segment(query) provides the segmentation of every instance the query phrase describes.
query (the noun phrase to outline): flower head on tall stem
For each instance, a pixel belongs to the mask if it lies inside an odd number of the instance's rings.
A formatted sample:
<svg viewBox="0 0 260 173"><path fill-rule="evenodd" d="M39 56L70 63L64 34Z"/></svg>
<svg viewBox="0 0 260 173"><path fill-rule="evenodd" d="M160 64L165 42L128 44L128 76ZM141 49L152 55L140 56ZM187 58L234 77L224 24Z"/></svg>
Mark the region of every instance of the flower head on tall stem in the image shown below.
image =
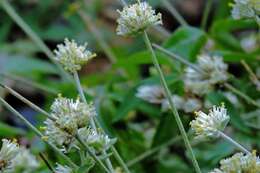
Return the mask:
<svg viewBox="0 0 260 173"><path fill-rule="evenodd" d="M66 38L64 42L64 44L60 44L58 45L56 50L54 50L55 55L54 59L62 65L65 70L71 73L73 73L81 69L81 67L91 59L96 56L96 54L91 52L88 50L86 50L87 44L81 45L77 45L77 43L73 40L71 40L71 41Z"/></svg>
<svg viewBox="0 0 260 173"><path fill-rule="evenodd" d="M155 10L153 10L151 6L146 2L141 2L129 6L123 7L125 8L121 11L118 10L120 17L117 21L118 25L117 29L117 33L118 35L127 36L132 36L141 33L151 26L154 25L162 24L161 14L160 13L156 14Z"/></svg>
<svg viewBox="0 0 260 173"><path fill-rule="evenodd" d="M197 112L195 112L196 116L197 116L195 120L191 121L190 126L191 124L191 127L194 131L196 135L196 138L214 138L219 136L218 130L219 131L223 131L230 119L227 113L227 111L223 103L222 106L219 107L215 106L210 110L208 114L205 113L201 111Z"/></svg>

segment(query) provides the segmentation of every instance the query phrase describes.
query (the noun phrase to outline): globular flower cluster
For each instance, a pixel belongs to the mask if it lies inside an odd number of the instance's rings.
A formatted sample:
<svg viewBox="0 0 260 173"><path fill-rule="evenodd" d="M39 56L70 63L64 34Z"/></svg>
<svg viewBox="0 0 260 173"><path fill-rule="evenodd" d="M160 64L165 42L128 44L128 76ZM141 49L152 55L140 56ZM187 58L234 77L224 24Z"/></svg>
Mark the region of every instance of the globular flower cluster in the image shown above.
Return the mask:
<svg viewBox="0 0 260 173"><path fill-rule="evenodd" d="M106 150L110 148L114 143L115 145L116 139L110 139L108 135L104 134L97 130L97 131L91 128L83 128L79 130L79 135L83 141L97 153L101 153L101 152Z"/></svg>
<svg viewBox="0 0 260 173"><path fill-rule="evenodd" d="M55 100L51 107L51 118L46 118L48 119L44 122L46 126L45 130L45 134L47 138L50 142L55 143L56 145L65 147L71 145L74 140L74 138L78 130L79 129L85 127L89 125L90 118L96 116L96 112L94 107L92 104L82 103L79 99L79 98L76 100L65 98L60 95L59 96L59 97L55 99Z"/></svg>
<svg viewBox="0 0 260 173"><path fill-rule="evenodd" d="M185 73L184 81L186 90L198 95L203 95L207 93L212 89L215 84L223 82L227 80L228 79L227 70L227 65L223 62L222 57L217 56L202 55L198 56L198 60L197 67L202 71L200 72L190 67L187 67Z"/></svg>
<svg viewBox="0 0 260 173"><path fill-rule="evenodd" d="M71 40L71 41L66 38L64 42L64 44L60 44L58 45L56 50L54 50L55 55L54 59L63 66L63 68L67 71L71 73L73 73L81 69L82 65L86 63L91 59L97 55L93 53L87 50L86 51L87 44L81 45L77 45L77 43L73 40Z"/></svg>
<svg viewBox="0 0 260 173"><path fill-rule="evenodd" d="M252 18L258 18L260 17L256 17L260 15L260 5L259 0L235 0L235 4L233 4L233 7L231 13L232 13L232 17L235 19Z"/></svg>
<svg viewBox="0 0 260 173"><path fill-rule="evenodd" d="M170 109L169 104L169 102L164 93L164 91L162 87L158 85L143 85L138 88L137 89L136 97L137 97L150 103L155 104L161 104L161 107L163 111L166 111ZM192 112L193 112L200 109L202 105L202 104L199 99L193 98L184 98L180 96L176 95L174 95L173 94L172 99L175 105L178 110L182 110L187 113Z"/></svg>
<svg viewBox="0 0 260 173"><path fill-rule="evenodd" d="M35 157L27 149L23 147L19 147L17 143L14 140L13 142L9 140L5 139L2 139L2 146L0 152L0 172L12 173L15 172L23 172L30 173L35 171L35 169L39 167L39 164Z"/></svg>
<svg viewBox="0 0 260 173"><path fill-rule="evenodd" d="M191 122L190 124L192 129L195 133L196 134L196 138L200 139L215 138L219 136L219 131L223 131L229 121L230 118L224 105L223 103L223 105L219 107L215 106L213 106L212 110L211 108L208 114L205 113L201 111L195 113L196 115L196 119L192 121Z"/></svg>
<svg viewBox="0 0 260 173"><path fill-rule="evenodd" d="M127 36L131 36L135 35L144 31L149 27L153 25L162 24L161 14L160 13L156 14L156 13L148 3L144 2L140 2L126 7L121 11L118 10L120 17L117 21L118 25L117 30L117 34L120 35Z"/></svg>
<svg viewBox="0 0 260 173"><path fill-rule="evenodd" d="M260 158L257 156L256 156L255 152L249 154L237 153L231 157L220 161L220 167L219 169L215 169L209 173L259 173L260 171Z"/></svg>

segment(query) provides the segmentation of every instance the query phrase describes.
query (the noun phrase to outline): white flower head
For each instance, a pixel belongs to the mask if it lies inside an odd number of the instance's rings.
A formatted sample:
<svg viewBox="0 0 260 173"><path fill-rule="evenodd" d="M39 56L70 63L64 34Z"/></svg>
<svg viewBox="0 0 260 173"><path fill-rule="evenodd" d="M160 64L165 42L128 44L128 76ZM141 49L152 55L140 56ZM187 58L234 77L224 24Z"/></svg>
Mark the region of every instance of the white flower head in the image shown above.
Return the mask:
<svg viewBox="0 0 260 173"><path fill-rule="evenodd" d="M34 155L31 154L29 150L23 147L21 147L18 154L16 156L13 160L11 166L13 171L14 170L16 172L31 173L35 171L39 166L39 163Z"/></svg>
<svg viewBox="0 0 260 173"><path fill-rule="evenodd" d="M202 106L202 105L201 101L195 98L190 98L186 99L186 100L183 105L183 108L184 112L189 113L199 110Z"/></svg>
<svg viewBox="0 0 260 173"><path fill-rule="evenodd" d="M251 18L255 18L256 16L260 14L260 5L259 0L235 0L235 4L233 4L233 7L231 13L232 13L232 17L235 19Z"/></svg>
<svg viewBox="0 0 260 173"><path fill-rule="evenodd" d="M83 141L85 141L87 145L91 147L91 148L95 150L95 152L99 153L108 149L116 142L116 139L112 139L108 136L100 132L90 128L81 128L78 132L79 135Z"/></svg>
<svg viewBox="0 0 260 173"><path fill-rule="evenodd" d="M223 131L229 121L230 117L227 115L227 111L223 103L222 106L219 107L215 106L210 110L208 114L205 113L201 111L195 113L197 117L196 118L195 120L191 121L190 126L191 124L191 127L194 131L196 135L196 138L215 138L219 136L219 131Z"/></svg>
<svg viewBox="0 0 260 173"><path fill-rule="evenodd" d="M185 102L183 98L177 95L173 95L171 98L176 108L177 110L178 108L178 110L183 108L183 106L184 102ZM165 111L170 109L170 107L169 102L167 98L165 98L162 102L162 111Z"/></svg>
<svg viewBox="0 0 260 173"><path fill-rule="evenodd" d="M184 81L186 89L191 92L198 95L201 95L205 94L211 90L215 84L223 82L227 80L228 79L227 70L227 66L223 61L222 57L216 56L211 56L204 54L206 55L202 55L198 56L198 58L197 67L202 71L200 72L190 67L187 67L185 73Z"/></svg>
<svg viewBox="0 0 260 173"><path fill-rule="evenodd" d="M56 165L57 165L55 169L55 173L73 173L73 170L69 167L66 165L61 165L57 163Z"/></svg>
<svg viewBox="0 0 260 173"><path fill-rule="evenodd" d="M146 101L150 103L156 104L160 104L163 100L165 97L165 95L162 87L158 85L145 85L138 87L137 91L136 96L137 97Z"/></svg>
<svg viewBox="0 0 260 173"><path fill-rule="evenodd" d="M220 170L225 173L247 173L258 173L260 170L260 160L258 156L257 157L255 152L247 154L240 153L237 153L231 157L220 161Z"/></svg>
<svg viewBox="0 0 260 173"><path fill-rule="evenodd" d="M71 73L73 73L81 69L82 65L86 63L91 59L97 55L93 53L87 50L86 51L87 44L81 45L77 45L77 43L73 40L71 40L71 41L66 38L64 42L64 44L60 44L58 45L56 50L54 50L55 55L54 59L62 65L65 70Z"/></svg>
<svg viewBox="0 0 260 173"><path fill-rule="evenodd" d="M161 14L160 13L156 14L155 10L153 10L151 6L146 2L139 2L141 3L136 3L132 5L123 8L122 12L118 10L120 17L117 21L118 25L117 30L117 34L119 35L128 36L135 35L144 31L149 27L153 25L162 24Z"/></svg>
<svg viewBox="0 0 260 173"><path fill-rule="evenodd" d="M19 147L17 143L15 142L11 142L11 141L6 139L2 139L2 146L0 152L0 172L6 170L6 169L10 169L11 164L13 160L17 155L19 152Z"/></svg>
<svg viewBox="0 0 260 173"><path fill-rule="evenodd" d="M70 147L72 143L74 140L75 135L80 128L88 126L91 118L96 115L95 107L91 104L80 102L79 98L76 100L65 98L60 95L59 96L59 97L55 99L55 100L51 107L51 114L52 118L51 119L49 118L44 122L46 126L45 129L45 138L51 142L59 146L66 147L64 148Z"/></svg>

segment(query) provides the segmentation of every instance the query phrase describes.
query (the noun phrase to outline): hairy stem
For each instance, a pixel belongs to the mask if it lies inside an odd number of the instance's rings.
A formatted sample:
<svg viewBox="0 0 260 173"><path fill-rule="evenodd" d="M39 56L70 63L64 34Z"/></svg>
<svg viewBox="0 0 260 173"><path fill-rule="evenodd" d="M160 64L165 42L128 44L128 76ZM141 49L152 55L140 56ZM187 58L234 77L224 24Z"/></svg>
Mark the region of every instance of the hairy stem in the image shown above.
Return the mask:
<svg viewBox="0 0 260 173"><path fill-rule="evenodd" d="M0 96L0 102L11 112L18 118L28 126L38 137L42 138L44 135L35 127L26 119L17 111L2 98ZM72 162L70 158L63 154L56 146L52 144L47 141L43 140L46 143L56 152L73 168L76 169L78 169L78 166L74 163Z"/></svg>
<svg viewBox="0 0 260 173"><path fill-rule="evenodd" d="M146 32L144 32L144 40L148 50L149 50L152 56L152 60L154 65L156 69L159 74L160 79L170 106L172 112L176 121L182 137L184 141L185 146L188 151L191 155L191 157L192 163L197 173L201 173L201 171L191 146L184 128L182 122L180 118L177 110L172 99L172 95L169 89L167 84L163 73L161 69L155 53L153 49L150 41Z"/></svg>
<svg viewBox="0 0 260 173"><path fill-rule="evenodd" d="M61 66L61 65L56 62L53 58L54 56L52 52L45 44L37 34L31 29L29 25L25 23L25 22L17 13L13 8L10 3L6 0L1 0L0 3L5 11L6 11L11 18L16 22L18 26L20 26L23 31L32 39L47 56L58 68L60 72L62 78L65 80L71 81L71 79L69 75L64 70Z"/></svg>
<svg viewBox="0 0 260 173"><path fill-rule="evenodd" d="M238 148L242 151L247 154L250 154L250 152L245 148L241 145L228 136L224 133L220 131L218 131L219 135L224 139Z"/></svg>

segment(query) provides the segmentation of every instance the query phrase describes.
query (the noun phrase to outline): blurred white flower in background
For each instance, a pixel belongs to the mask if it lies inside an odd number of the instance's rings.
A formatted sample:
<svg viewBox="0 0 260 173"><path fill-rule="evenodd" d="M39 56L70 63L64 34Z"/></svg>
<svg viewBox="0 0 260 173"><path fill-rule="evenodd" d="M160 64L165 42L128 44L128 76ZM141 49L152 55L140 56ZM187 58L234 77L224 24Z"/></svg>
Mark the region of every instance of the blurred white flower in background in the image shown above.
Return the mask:
<svg viewBox="0 0 260 173"><path fill-rule="evenodd" d="M153 25L163 24L162 23L161 15L160 13L156 14L155 10L153 10L151 6L146 2L140 2L142 3L138 3L124 7L122 11L118 11L120 15L120 16L117 21L118 25L117 30L117 34L119 35L126 36L130 36L135 35L144 31L149 27Z"/></svg>
<svg viewBox="0 0 260 173"><path fill-rule="evenodd" d="M35 156L31 154L31 152L27 149L23 147L22 146L19 150L19 152L13 160L11 166L13 171L19 173L31 173L35 172L35 171L39 166L40 165Z"/></svg>
<svg viewBox="0 0 260 173"><path fill-rule="evenodd" d="M184 99L181 97L177 95L173 95L171 98L174 103L174 104L176 108L177 109L181 109L184 103ZM164 100L163 98L162 104L161 106L163 111L166 111L170 109L170 107L169 102L167 98L165 98Z"/></svg>
<svg viewBox="0 0 260 173"><path fill-rule="evenodd" d="M159 85L143 85L137 88L136 98L137 97L150 103L156 104L160 104L163 100L165 97L164 91L162 87Z"/></svg>
<svg viewBox="0 0 260 173"><path fill-rule="evenodd" d="M87 50L86 51L87 44L81 45L77 45L77 43L73 40L71 40L71 41L66 38L64 42L64 44L61 44L57 45L57 48L58 49L54 50L55 55L54 59L62 65L65 70L71 73L73 73L81 69L82 65L86 63L91 59L97 55Z"/></svg>
<svg viewBox="0 0 260 173"><path fill-rule="evenodd" d="M227 64L224 63L222 57L218 56L200 55L198 58L197 67L202 71L200 72L190 67L187 67L185 71L184 82L186 90L198 95L203 95L209 92L214 85L225 81L228 79L227 68Z"/></svg>
<svg viewBox="0 0 260 173"><path fill-rule="evenodd" d="M219 131L223 131L228 123L230 118L227 114L227 111L224 105L223 105L219 107L215 106L213 106L213 108L209 110L209 113L207 114L201 111L199 111L195 113L196 117L195 120L191 121L190 124L193 131L195 132L196 138L215 138L219 136Z"/></svg>
<svg viewBox="0 0 260 173"><path fill-rule="evenodd" d="M240 44L244 51L247 51L245 52L250 53L256 51L260 46L259 47L260 43L260 35L256 33L251 33L251 34L246 36L241 39Z"/></svg>
<svg viewBox="0 0 260 173"><path fill-rule="evenodd" d="M231 12L234 19L251 18L256 18L260 13L260 5L259 0L234 0L235 4L232 5L233 7Z"/></svg>

